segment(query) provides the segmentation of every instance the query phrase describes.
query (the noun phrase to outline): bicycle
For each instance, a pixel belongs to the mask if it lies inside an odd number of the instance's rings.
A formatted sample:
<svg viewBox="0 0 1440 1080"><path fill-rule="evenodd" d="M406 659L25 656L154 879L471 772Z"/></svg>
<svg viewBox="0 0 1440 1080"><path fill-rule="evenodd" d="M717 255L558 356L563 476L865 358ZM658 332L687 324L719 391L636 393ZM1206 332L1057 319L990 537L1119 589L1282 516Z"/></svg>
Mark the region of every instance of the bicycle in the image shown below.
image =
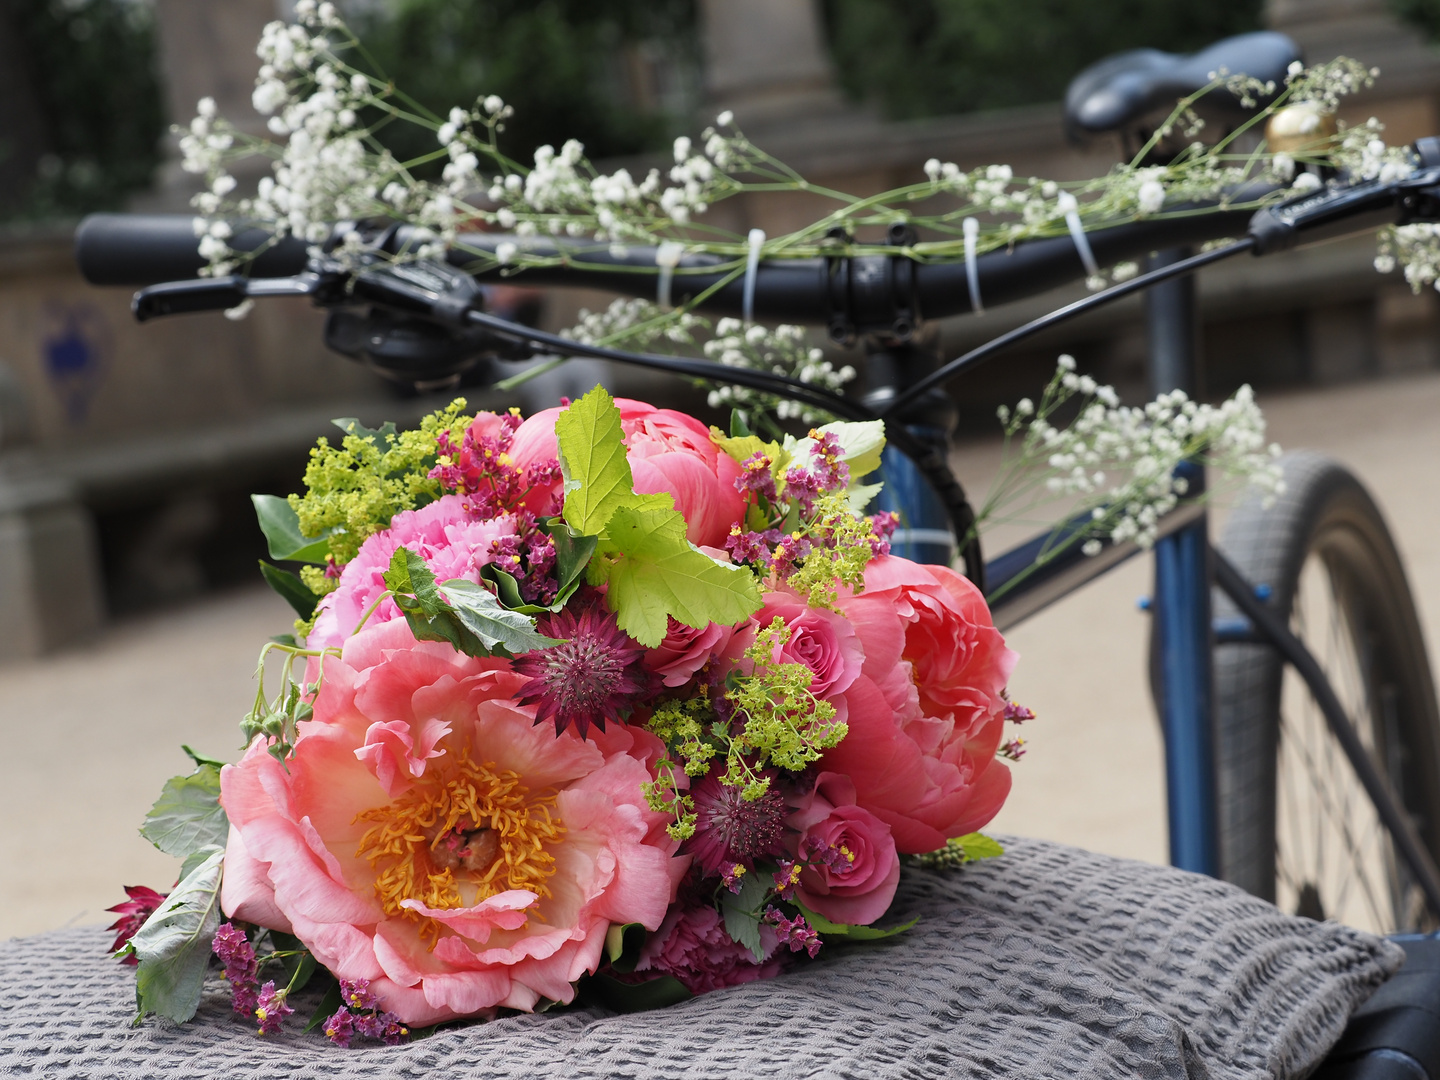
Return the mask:
<svg viewBox="0 0 1440 1080"><path fill-rule="evenodd" d="M1092 557L1074 547L1036 572L1028 571L1050 532L986 562L972 527L974 513L945 459L954 412L942 384L1022 339L1133 292L1151 290L1155 391L1193 387L1193 293L1188 274L1242 252L1264 255L1303 242L1395 223L1440 220L1440 137L1415 144L1415 171L1405 179L1334 185L1255 213L1228 211L1130 224L1089 234L1026 242L959 264L915 264L901 255L836 255L756 264L743 280L725 280L705 255L683 257L666 281L677 302L707 293L706 312L825 325L836 343L866 345L870 393L859 401L761 372L580 344L485 313L479 285L463 263L376 261L355 274L292 239L269 245L259 230L239 231L230 246L259 253L247 276L190 280L202 264L189 217L96 215L81 224L76 243L82 270L94 284L142 284L133 308L138 319L227 308L256 297L306 296L331 310L326 343L403 381L441 383L483 353L518 361L540 350L612 361L782 393L846 419L889 419L886 476L889 495L906 520L896 550L920 561L949 562L956 549L968 575L992 598L997 625L1013 626L1140 551L1134 544L1107 543ZM1273 512L1242 504L1217 548L1209 544L1204 510L1191 501L1163 519L1156 551L1156 689L1165 735L1172 862L1183 868L1223 877L1313 917L1346 910L1347 891L1359 882L1378 930L1429 928L1440 919L1440 721L1415 611L1396 552L1374 503L1341 467L1312 456L1287 461L1290 492ZM922 319L967 313L1029 295L1158 248L1147 272L1048 314L942 365L916 341ZM1222 42L1184 64L1104 62L1089 85L1091 97L1128 80L1141 89L1099 124L1121 127L1216 66L1281 78L1293 55L1275 34L1265 51ZM538 285L582 285L647 296L657 267L657 249L632 248L622 253L587 252L592 268L531 268L524 279ZM1331 770L1342 758L1354 773L1338 793L1329 775L1309 778L1331 822L1307 863L1290 860L1297 815L1285 788L1297 768ZM353 224L376 253L404 253L415 241L405 226ZM1353 835L1348 817L1362 792L1383 835L1374 851ZM475 234L466 245L494 251L501 242L562 254L572 242ZM1195 255L1184 249L1238 233L1243 238ZM1349 861L1331 881L1325 863L1338 852ZM897 224L888 239L898 249L914 238ZM1204 474L1192 469L1191 491L1200 490Z"/></svg>

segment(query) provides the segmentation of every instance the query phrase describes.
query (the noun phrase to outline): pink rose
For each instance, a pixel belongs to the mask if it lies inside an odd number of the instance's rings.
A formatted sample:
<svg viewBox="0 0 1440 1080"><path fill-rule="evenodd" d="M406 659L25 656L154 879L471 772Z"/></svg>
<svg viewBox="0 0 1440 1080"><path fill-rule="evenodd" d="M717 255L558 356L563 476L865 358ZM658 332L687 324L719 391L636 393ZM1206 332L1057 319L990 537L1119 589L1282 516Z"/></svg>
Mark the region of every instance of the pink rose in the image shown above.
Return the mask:
<svg viewBox="0 0 1440 1080"><path fill-rule="evenodd" d="M761 942L766 958L758 963L749 949L735 942L724 930L722 918L711 903L702 902L692 906L677 903L656 933L650 935L642 948L636 971L673 975L695 995L778 975L785 958L776 955L779 937L768 923L761 926Z"/></svg>
<svg viewBox="0 0 1440 1080"><path fill-rule="evenodd" d="M849 777L828 771L818 775L814 789L799 801L787 824L799 833L795 853L805 864L795 893L805 906L834 922L853 925L869 925L885 914L893 900L900 877L900 863L891 829L873 814L855 804L856 790Z"/></svg>
<svg viewBox="0 0 1440 1080"><path fill-rule="evenodd" d="M283 767L257 738L239 764L222 769L220 798L232 824L221 902L226 915L294 933L339 979L368 979L383 1006L411 1025L481 1014L500 1006L530 1011L543 999L569 1002L576 978L599 967L608 926L633 922L658 930L688 865L664 831L669 817L649 810L640 791L663 747L646 732L615 723L589 741L533 723L533 710L517 706L512 697L521 680L502 661L470 659L442 643L417 643L399 621L368 628L346 642L341 659L327 657L314 720L303 722L293 755Z"/></svg>
<svg viewBox="0 0 1440 1080"><path fill-rule="evenodd" d="M514 516L506 515L483 521L464 511L464 496L449 494L417 510L395 514L390 528L371 535L342 571L338 587L321 601L313 632L307 639L308 648L340 647L351 634L372 602L387 589L383 580L395 550L404 545L422 556L438 581L460 578L479 583L479 568L492 562L491 544L495 540L517 534ZM403 617L394 602L386 598L366 622L367 627Z"/></svg>
<svg viewBox="0 0 1440 1080"><path fill-rule="evenodd" d="M767 627L778 615L790 631L790 638L771 656L775 663L799 663L812 671L811 693L822 699L835 698L849 688L861 673L865 657L864 647L855 629L844 615L823 609L810 607L803 599L789 592L765 592L763 608L756 612L746 630L738 634L727 652L736 660L753 644L758 631Z"/></svg>
<svg viewBox="0 0 1440 1080"><path fill-rule="evenodd" d="M646 652L643 662L646 669L659 676L666 687L680 687L686 683L715 656L725 651L735 633L732 627L710 622L705 628L695 628L679 623L673 617L668 620L666 636L659 646Z"/></svg>
<svg viewBox="0 0 1440 1080"><path fill-rule="evenodd" d="M993 625L982 597L969 581L945 567L920 565L892 555L872 561L866 571L864 593L841 597L840 606L859 636L866 652L861 674L845 693L849 733L839 745L824 754L823 768L852 777L859 803L891 827L899 851L913 853L938 849L949 839L981 828L999 809L1009 791L1010 771L994 757L1003 732L1003 689L1017 659Z"/></svg>
<svg viewBox="0 0 1440 1080"><path fill-rule="evenodd" d="M741 471L739 465L712 442L707 428L689 415L628 399L617 398L635 491L642 493L668 492L687 523L687 537L693 544L722 547L732 525L742 518L746 504L734 484ZM563 409L551 408L529 417L516 431L510 452L517 465L523 468L534 461L558 458L558 447L554 432L555 421ZM561 491L559 481L551 488L532 490L525 505L537 512Z"/></svg>

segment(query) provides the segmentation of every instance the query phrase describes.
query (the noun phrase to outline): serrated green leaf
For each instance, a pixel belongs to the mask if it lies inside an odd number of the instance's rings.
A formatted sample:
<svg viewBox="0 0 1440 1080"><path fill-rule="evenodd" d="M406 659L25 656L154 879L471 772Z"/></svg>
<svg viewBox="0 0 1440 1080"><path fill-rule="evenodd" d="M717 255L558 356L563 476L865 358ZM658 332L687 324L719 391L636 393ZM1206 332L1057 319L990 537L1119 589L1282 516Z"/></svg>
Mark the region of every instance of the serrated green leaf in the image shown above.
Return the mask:
<svg viewBox="0 0 1440 1080"><path fill-rule="evenodd" d="M955 841L969 860L974 860L997 857L1004 854L1004 848L999 842L979 832L963 835Z"/></svg>
<svg viewBox="0 0 1440 1080"><path fill-rule="evenodd" d="M329 551L328 538L335 530L327 530L319 538L305 537L301 532L297 515L286 499L269 495L255 494L251 496L260 529L266 538L270 558L282 561L296 561L323 564Z"/></svg>
<svg viewBox="0 0 1440 1080"><path fill-rule="evenodd" d="M726 933L738 944L751 950L757 962L764 959L764 949L761 939L760 906L769 892L770 884L761 874L749 873L741 878L739 890L733 894L722 894L721 909Z"/></svg>
<svg viewBox="0 0 1440 1080"><path fill-rule="evenodd" d="M420 611L427 616L435 616L445 610L446 605L437 588L434 576L421 555L405 546L400 546L393 553L389 568L383 576L384 583L389 590L396 594L397 605L404 611L412 610L415 605L408 606L401 601L408 596L413 597Z"/></svg>
<svg viewBox="0 0 1440 1080"><path fill-rule="evenodd" d="M397 433L397 429L394 421L387 421L379 428L367 428L354 417L332 419L331 423L348 435L354 435L369 442L382 452L390 448Z"/></svg>
<svg viewBox="0 0 1440 1080"><path fill-rule="evenodd" d="M140 834L162 851L175 857L184 858L206 845L223 847L228 839L229 821L219 804L220 784L218 767L208 763L200 766L188 776L176 776L167 781L140 830Z"/></svg>
<svg viewBox="0 0 1440 1080"><path fill-rule="evenodd" d="M483 587L465 579L452 579L441 583L440 588L461 624L477 638L486 649L504 648L513 654L550 647L561 642L541 635L535 629L535 621L531 616L504 608L494 595Z"/></svg>
<svg viewBox="0 0 1440 1080"><path fill-rule="evenodd" d="M193 1018L201 997L213 937L220 920L219 896L223 870L224 851L215 851L186 877L130 940L130 946L138 960L137 977L138 1020L153 1011L180 1024Z"/></svg>
<svg viewBox="0 0 1440 1080"><path fill-rule="evenodd" d="M289 604L301 619L310 619L321 598L311 591L296 575L282 570L262 560L258 560L262 576L268 585Z"/></svg>
<svg viewBox="0 0 1440 1080"><path fill-rule="evenodd" d="M633 479L626 455L620 411L607 391L599 385L572 404L557 417L555 429L564 482L564 520L583 535L598 535L605 527L613 511L633 495Z"/></svg>
<svg viewBox="0 0 1440 1080"><path fill-rule="evenodd" d="M835 923L813 911L797 899L791 901L813 929L823 934L843 936L855 941L868 940L878 940L900 934L914 927L920 921L918 916L898 926L886 928L872 926Z"/></svg>
<svg viewBox="0 0 1440 1080"><path fill-rule="evenodd" d="M664 640L668 615L687 625L701 629L713 622L730 625L741 621L760 609L762 602L755 576L744 567L720 563L696 549L686 539L684 518L674 510L639 510L618 506L607 525L603 563L608 584L607 603L616 614L619 626L642 644L653 649Z"/></svg>

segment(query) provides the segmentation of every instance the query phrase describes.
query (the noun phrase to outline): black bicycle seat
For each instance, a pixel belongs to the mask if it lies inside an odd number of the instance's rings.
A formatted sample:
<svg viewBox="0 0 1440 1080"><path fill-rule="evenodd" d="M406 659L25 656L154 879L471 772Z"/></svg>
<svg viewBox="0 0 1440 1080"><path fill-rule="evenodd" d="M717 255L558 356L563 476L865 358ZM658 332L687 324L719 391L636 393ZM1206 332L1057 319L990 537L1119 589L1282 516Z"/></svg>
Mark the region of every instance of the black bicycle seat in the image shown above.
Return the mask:
<svg viewBox="0 0 1440 1080"><path fill-rule="evenodd" d="M1233 36L1188 56L1141 48L1116 54L1087 67L1068 85L1065 101L1065 126L1071 137L1123 130L1161 109L1168 112L1177 100L1206 87L1214 73L1223 70L1233 74L1245 74L1275 85L1275 94L1282 90L1289 65L1302 57L1298 46L1286 35L1266 31ZM1243 115L1246 111L1234 95L1218 90L1202 99L1205 113ZM1276 95L1255 95L1263 105Z"/></svg>

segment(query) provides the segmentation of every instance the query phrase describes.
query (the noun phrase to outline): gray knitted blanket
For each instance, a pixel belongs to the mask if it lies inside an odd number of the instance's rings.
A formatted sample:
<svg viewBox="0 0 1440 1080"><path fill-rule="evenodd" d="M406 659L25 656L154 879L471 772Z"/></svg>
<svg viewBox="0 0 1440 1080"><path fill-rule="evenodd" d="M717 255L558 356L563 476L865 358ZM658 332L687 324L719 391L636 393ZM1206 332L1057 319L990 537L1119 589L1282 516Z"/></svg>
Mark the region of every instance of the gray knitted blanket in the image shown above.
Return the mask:
<svg viewBox="0 0 1440 1080"><path fill-rule="evenodd" d="M1006 856L955 871L907 872L892 914L921 916L920 926L894 940L844 947L778 978L711 994L655 1012L616 1016L599 1010L560 1010L440 1031L408 1046L334 1049L318 1034L300 1035L303 1006L292 1020L297 1033L262 1039L232 1015L218 979L194 1022L181 1028L153 1020L133 1029L133 971L105 958L106 934L95 928L63 931L0 944L0 1074L54 1078L302 1077L587 1078L855 1077L1198 1078L1303 1077L1324 1057L1351 1013L1402 961L1400 948L1344 927L1289 917L1225 884L1193 875L1036 841L1008 839Z"/></svg>

